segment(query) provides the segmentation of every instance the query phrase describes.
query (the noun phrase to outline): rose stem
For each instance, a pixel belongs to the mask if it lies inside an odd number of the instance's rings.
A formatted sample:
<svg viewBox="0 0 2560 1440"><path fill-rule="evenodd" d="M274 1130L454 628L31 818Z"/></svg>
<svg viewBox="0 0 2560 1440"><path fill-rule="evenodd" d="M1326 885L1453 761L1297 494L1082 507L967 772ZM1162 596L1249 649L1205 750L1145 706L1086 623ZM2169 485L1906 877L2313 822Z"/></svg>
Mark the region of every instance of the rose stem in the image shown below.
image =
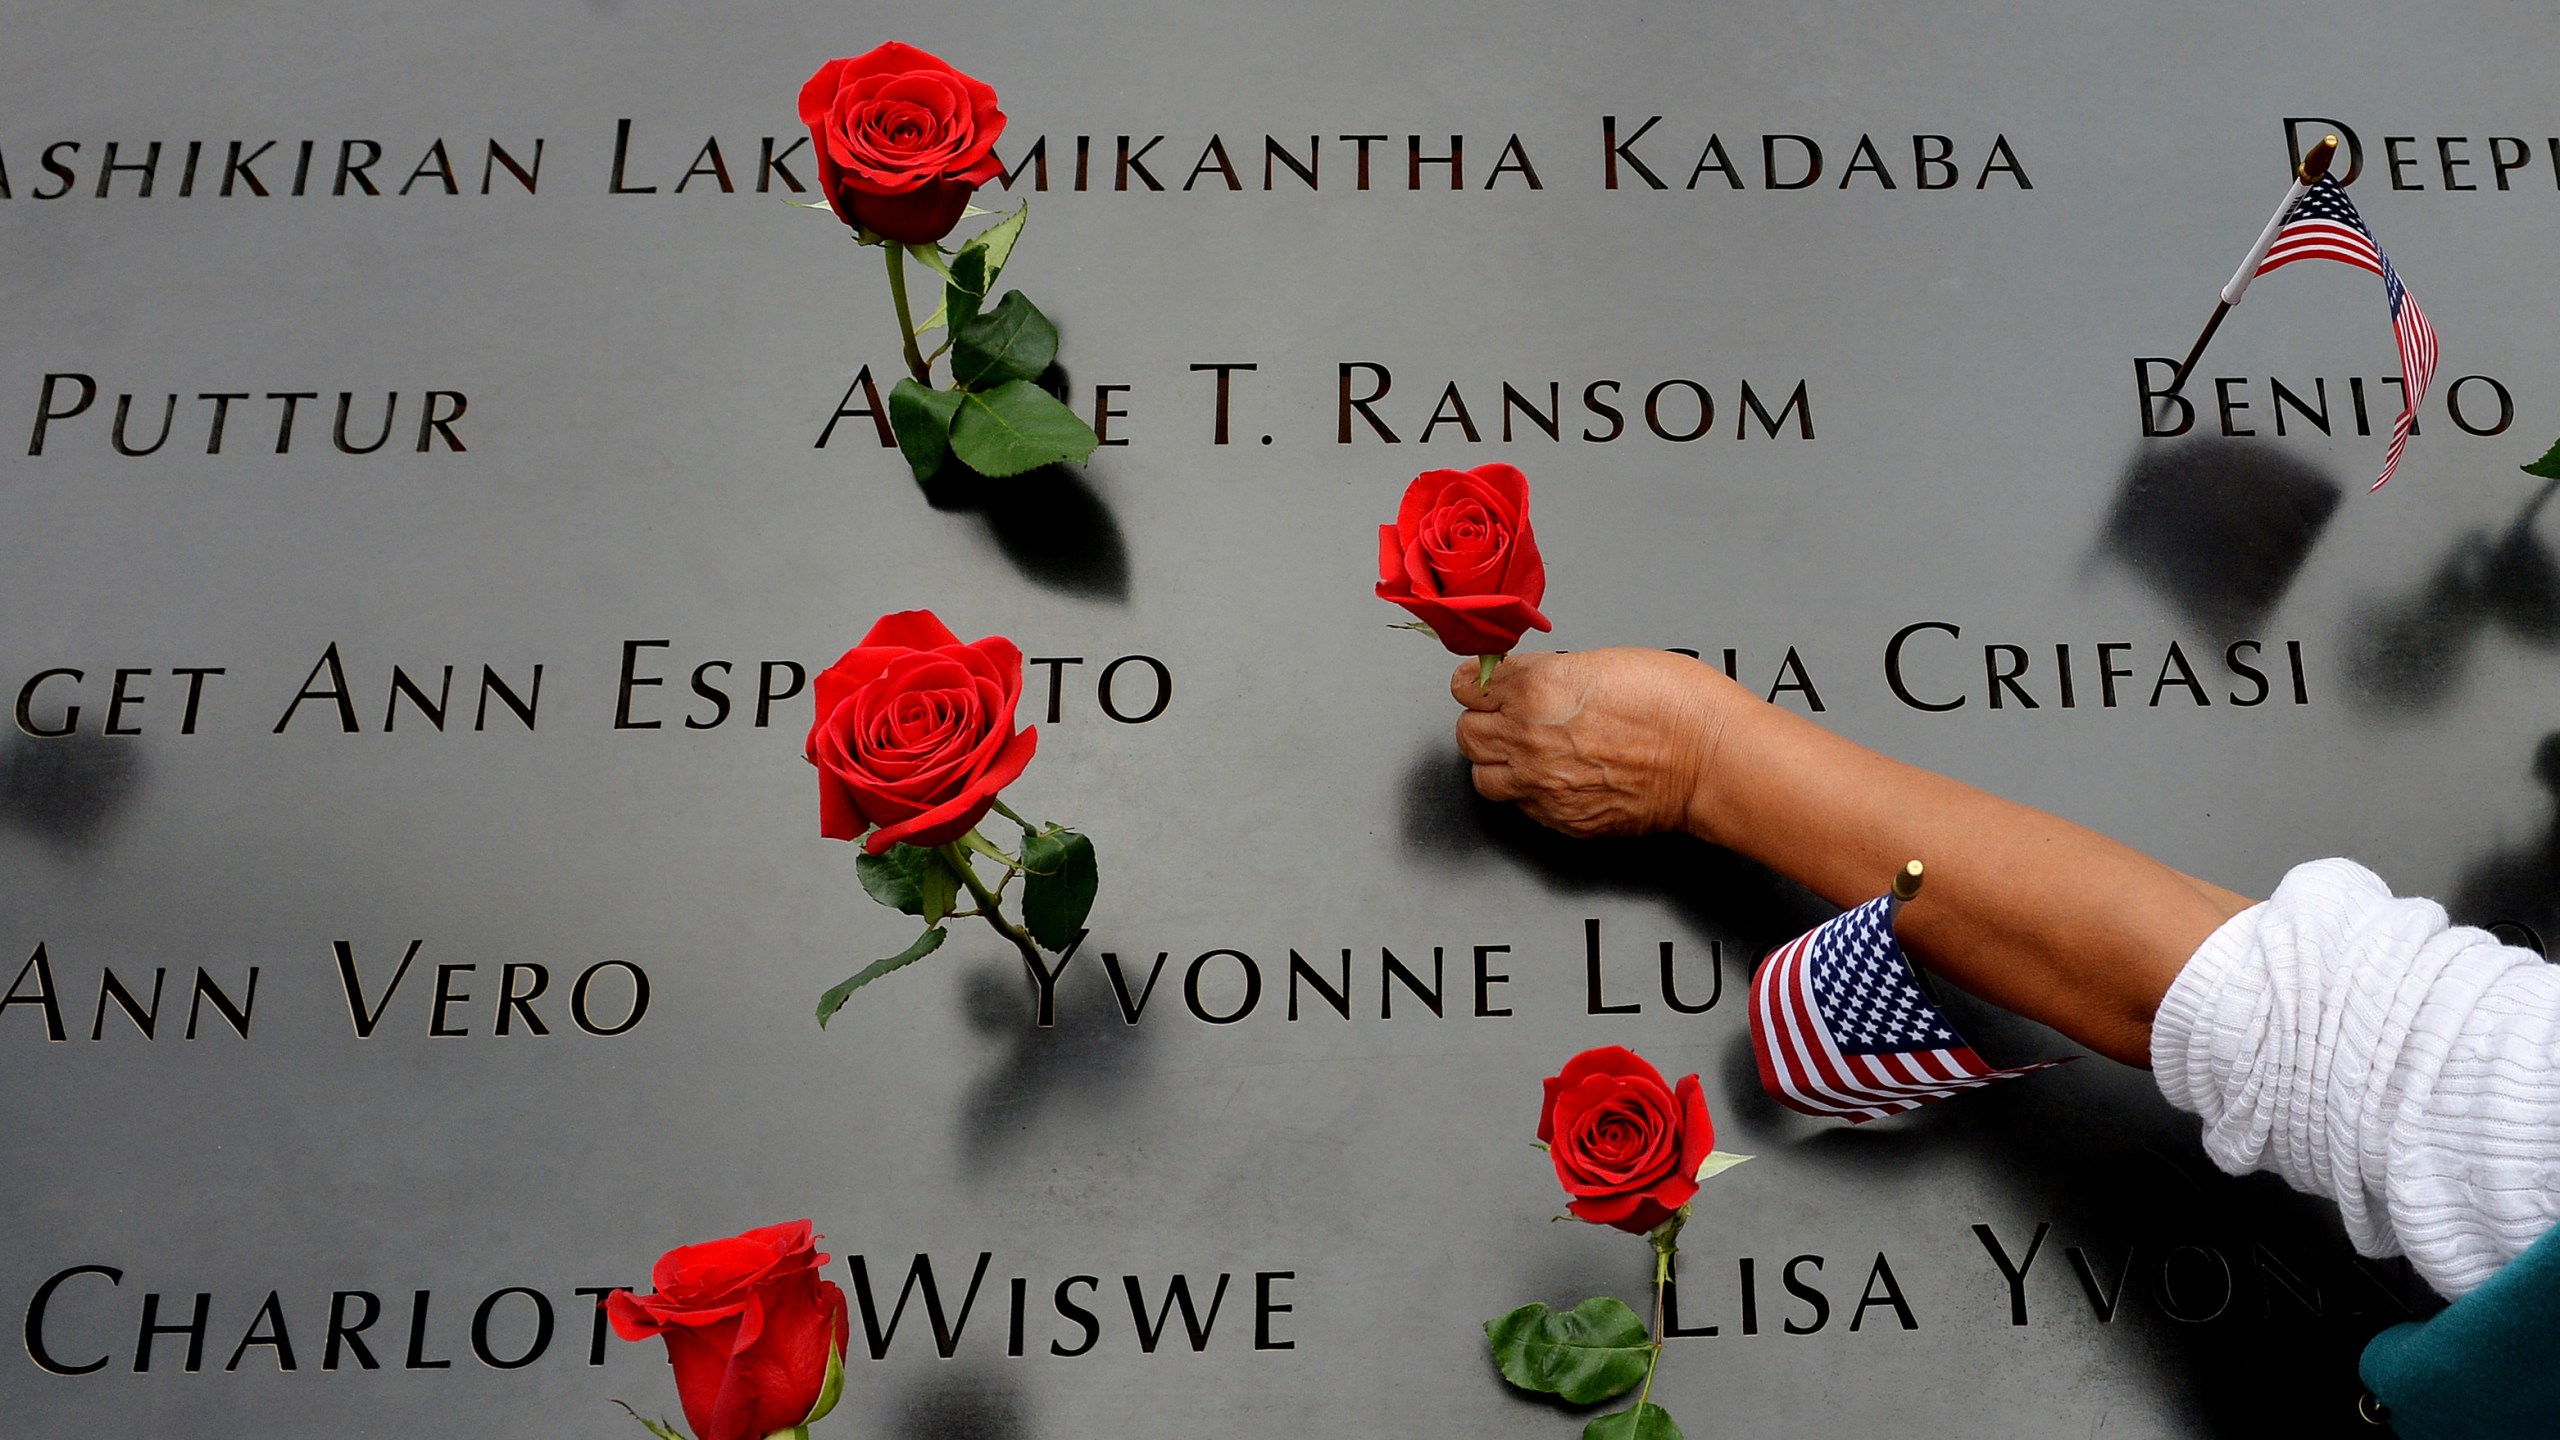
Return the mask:
<svg viewBox="0 0 2560 1440"><path fill-rule="evenodd" d="M918 383L931 389L932 383L929 367L917 348L904 273L904 254L902 245L893 240L883 243L887 269L906 365Z"/></svg>
<svg viewBox="0 0 2560 1440"><path fill-rule="evenodd" d="M975 872L966 850L956 842L939 848L938 852L954 870L979 903L983 916L988 923L1020 950L1026 964L1036 976L1040 969L1037 945L1026 932L1003 917L997 897L988 890Z"/></svg>
<svg viewBox="0 0 2560 1440"><path fill-rule="evenodd" d="M1656 1245L1656 1266L1653 1329L1647 1373L1635 1409L1638 1414L1648 1402L1663 1346L1664 1299L1672 1258L1676 1250L1676 1238Z"/></svg>

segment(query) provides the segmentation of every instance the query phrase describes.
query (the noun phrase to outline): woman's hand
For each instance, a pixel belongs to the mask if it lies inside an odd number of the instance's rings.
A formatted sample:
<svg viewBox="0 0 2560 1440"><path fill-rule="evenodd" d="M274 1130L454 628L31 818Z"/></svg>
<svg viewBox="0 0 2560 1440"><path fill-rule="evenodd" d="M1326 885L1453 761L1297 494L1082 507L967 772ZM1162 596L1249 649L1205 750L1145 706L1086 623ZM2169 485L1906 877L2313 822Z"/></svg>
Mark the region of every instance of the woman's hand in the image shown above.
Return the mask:
<svg viewBox="0 0 2560 1440"><path fill-rule="evenodd" d="M1578 838L1678 830L1707 835L1704 795L1716 750L1735 703L1750 699L1721 673L1698 661L1668 652L1622 648L1566 654L1538 653L1510 656L1495 672L1489 691L1479 688L1477 663L1469 659L1452 674L1451 692L1468 711L1457 722L1457 744L1472 763L1475 788L1488 799L1517 802L1533 819Z"/></svg>

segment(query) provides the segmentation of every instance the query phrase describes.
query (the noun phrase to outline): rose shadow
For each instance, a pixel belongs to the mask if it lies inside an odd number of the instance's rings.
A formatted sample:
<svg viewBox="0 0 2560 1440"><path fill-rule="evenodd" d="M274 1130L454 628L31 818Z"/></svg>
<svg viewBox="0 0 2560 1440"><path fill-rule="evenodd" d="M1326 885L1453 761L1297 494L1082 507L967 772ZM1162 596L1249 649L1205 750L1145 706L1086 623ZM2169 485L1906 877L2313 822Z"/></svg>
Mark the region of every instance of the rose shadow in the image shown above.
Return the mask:
<svg viewBox="0 0 2560 1440"><path fill-rule="evenodd" d="M2492 850L2467 867L2446 909L2458 922L2486 927L2508 944L2519 944L2548 955L2549 944L2560 939L2560 732L2553 732L2538 742L2531 776L2554 800L2554 815L2541 834L2510 850Z"/></svg>
<svg viewBox="0 0 2560 1440"><path fill-rule="evenodd" d="M2408 593L2378 598L2361 607L2347 622L2347 697L2367 712L2398 718L2417 717L2440 707L2460 694L2477 642L2493 626L2538 649L2560 649L2560 561L2534 531L2539 518L2560 487L2560 480L2541 483L2502 532L2474 531L2450 545L2422 583Z"/></svg>
<svg viewBox="0 0 2560 1440"><path fill-rule="evenodd" d="M13 736L0 758L0 822L24 831L64 854L84 852L101 843L120 815L130 807L146 771L141 751L133 745L86 732L55 738Z"/></svg>
<svg viewBox="0 0 2560 1440"><path fill-rule="evenodd" d="M997 548L1024 578L1050 589L1079 598L1126 604L1130 593L1130 567L1124 536L1114 513L1084 472L1062 464L1044 466L1014 477L996 478L981 475L954 458L920 487L934 510L976 513L985 521ZM1063 397L1067 374L1055 364L1043 378L1042 386Z"/></svg>
<svg viewBox="0 0 2560 1440"><path fill-rule="evenodd" d="M1056 1025L1045 1029L1034 1025L1036 993L1019 960L993 961L968 973L960 1000L969 1028L994 1042L995 1062L971 1087L959 1111L961 1159L971 1176L983 1176L1008 1158L1038 1152L1026 1137L1053 1106L1108 1110L1128 1099L1141 1076L1143 1053L1153 1038L1146 1025L1126 1025L1094 954L1080 947L1056 983Z"/></svg>
<svg viewBox="0 0 2560 1440"><path fill-rule="evenodd" d="M981 1367L931 1379L902 1389L893 1402L897 1417L893 1435L902 1440L1026 1440L1034 1433L1025 1415L1030 1408L1025 1390Z"/></svg>

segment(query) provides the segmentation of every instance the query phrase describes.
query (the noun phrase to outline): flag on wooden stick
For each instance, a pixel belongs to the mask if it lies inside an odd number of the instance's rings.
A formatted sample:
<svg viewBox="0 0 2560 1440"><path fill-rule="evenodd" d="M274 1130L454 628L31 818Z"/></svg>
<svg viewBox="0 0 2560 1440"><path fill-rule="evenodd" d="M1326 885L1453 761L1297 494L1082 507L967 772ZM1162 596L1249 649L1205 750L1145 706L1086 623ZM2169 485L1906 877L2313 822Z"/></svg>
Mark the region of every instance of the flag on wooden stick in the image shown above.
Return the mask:
<svg viewBox="0 0 2560 1440"><path fill-rule="evenodd" d="M2347 194L2334 178L2324 177L2306 189L2287 210L2273 241L2253 273L2260 276L2302 260L2325 259L2347 264L2378 275L2384 283L2404 381L2404 405L2394 424L2393 437L2380 475L2370 488L2377 490L2394 475L2414 425L2416 413L2427 392L2438 355L2437 338L2427 318L2373 238Z"/></svg>

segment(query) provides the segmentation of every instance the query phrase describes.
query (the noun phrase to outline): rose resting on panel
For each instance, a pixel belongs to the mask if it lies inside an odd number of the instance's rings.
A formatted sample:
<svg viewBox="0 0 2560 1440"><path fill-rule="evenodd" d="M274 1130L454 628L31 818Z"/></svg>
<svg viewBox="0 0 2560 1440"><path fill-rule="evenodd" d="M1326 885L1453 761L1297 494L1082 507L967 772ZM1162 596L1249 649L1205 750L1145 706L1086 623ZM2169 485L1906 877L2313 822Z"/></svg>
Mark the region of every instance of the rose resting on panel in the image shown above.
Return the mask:
<svg viewBox="0 0 2560 1440"><path fill-rule="evenodd" d="M1036 980L1055 971L1040 959L1043 950L1066 954L1078 939L1099 887L1094 850L1087 836L1054 823L1034 824L1005 803L999 794L1021 776L1037 750L1038 730L1013 723L1023 681L1023 654L1000 635L963 644L931 611L888 614L814 681L815 715L804 753L817 772L820 831L827 838L861 843L855 867L860 886L878 903L922 919L926 928L904 951L876 961L824 994L815 1012L823 1026L855 990L940 948L951 918L982 918L1019 951ZM976 828L993 812L1021 831L1015 851L1002 849ZM1006 893L1018 878L1022 883L1019 924L1004 913ZM999 867L992 884L978 870L982 861Z"/></svg>
<svg viewBox="0 0 2560 1440"><path fill-rule="evenodd" d="M907 372L888 396L888 421L918 483L929 482L952 461L979 475L1000 480L1064 462L1084 463L1099 442L1091 427L1041 384L1060 348L1057 326L1019 290L993 291L1027 220L1028 202L951 250L944 243L962 220L990 213L969 204L977 187L1003 174L993 150L1007 123L994 88L922 50L892 41L860 56L830 60L802 87L798 109L815 145L825 203L861 243L882 248ZM911 258L941 279L940 301L919 323L914 317L905 263ZM951 383L937 387L932 366L948 354ZM944 338L928 353L923 337L939 328Z"/></svg>

